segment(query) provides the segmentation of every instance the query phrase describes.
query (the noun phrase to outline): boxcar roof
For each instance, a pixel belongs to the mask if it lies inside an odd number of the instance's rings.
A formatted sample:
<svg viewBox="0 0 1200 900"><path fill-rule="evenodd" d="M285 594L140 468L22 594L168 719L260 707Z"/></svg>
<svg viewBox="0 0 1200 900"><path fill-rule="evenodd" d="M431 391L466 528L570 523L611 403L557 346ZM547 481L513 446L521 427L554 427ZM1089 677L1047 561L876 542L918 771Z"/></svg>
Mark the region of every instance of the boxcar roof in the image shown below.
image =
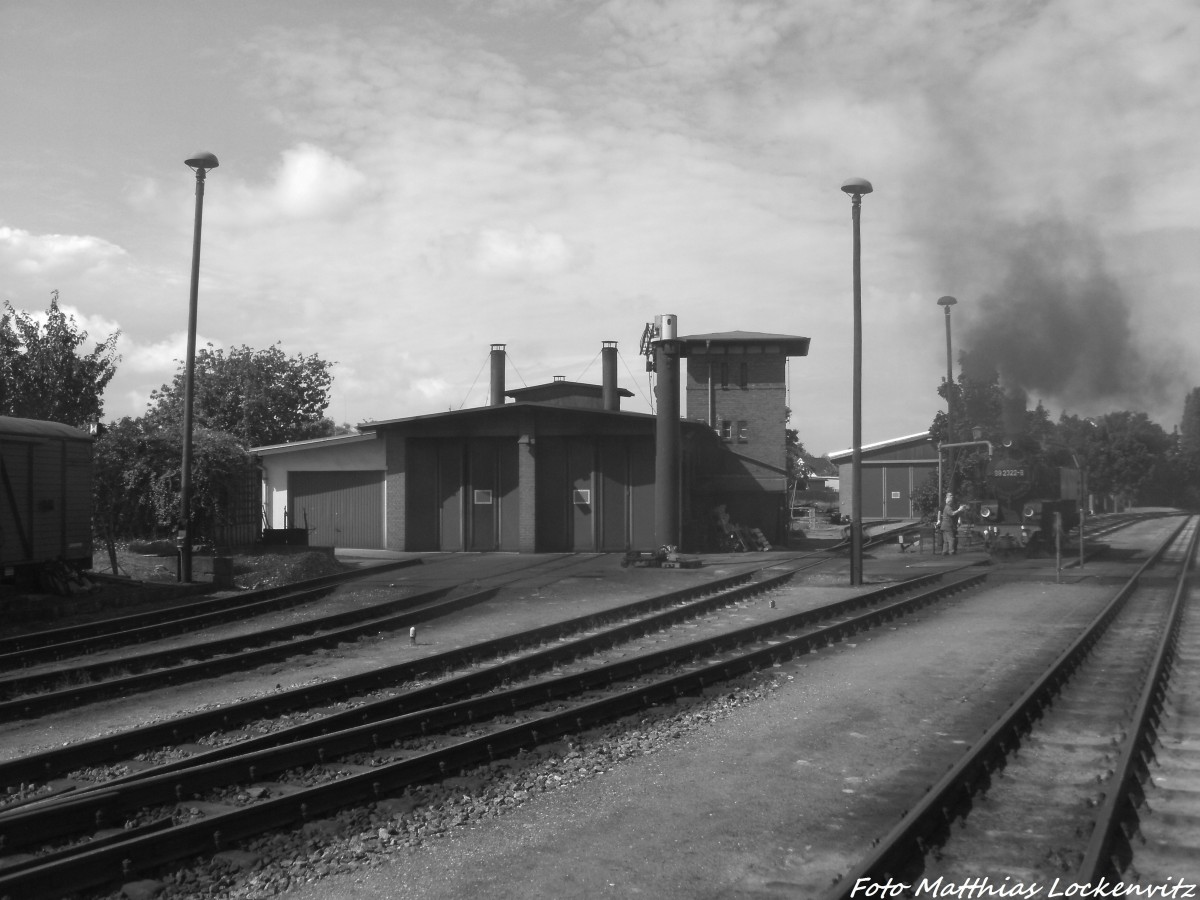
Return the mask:
<svg viewBox="0 0 1200 900"><path fill-rule="evenodd" d="M85 431L61 423L42 420L0 416L0 436L12 436L30 438L62 438L92 441L92 436Z"/></svg>

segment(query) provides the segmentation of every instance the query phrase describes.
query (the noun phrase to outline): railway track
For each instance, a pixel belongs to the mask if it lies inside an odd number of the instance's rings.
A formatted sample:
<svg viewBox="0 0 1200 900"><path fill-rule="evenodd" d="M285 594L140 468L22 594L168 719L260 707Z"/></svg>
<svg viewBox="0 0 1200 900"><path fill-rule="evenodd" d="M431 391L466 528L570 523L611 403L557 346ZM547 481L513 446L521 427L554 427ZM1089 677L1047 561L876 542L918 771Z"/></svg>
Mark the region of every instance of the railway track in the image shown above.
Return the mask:
<svg viewBox="0 0 1200 900"><path fill-rule="evenodd" d="M1195 872L1200 841L1197 837L1195 803L1186 793L1171 792L1171 778L1195 766L1195 756L1187 757L1188 743L1195 747L1196 721L1184 721L1189 697L1200 692L1187 674L1200 646L1200 623L1184 614L1197 542L1197 519L1184 519L1062 655L944 775L828 894L828 899L858 897L891 884L895 896L924 894L988 878L995 889L1061 892L1057 896L1081 895L1082 886L1110 886L1123 880L1160 886ZM1149 838L1137 827L1154 819L1151 797L1186 808L1191 830L1162 829ZM1164 734L1164 711L1173 712L1175 758L1164 753L1161 790L1144 783L1147 771L1156 767L1156 735ZM1187 859L1189 868L1172 870L1171 865Z"/></svg>
<svg viewBox="0 0 1200 900"><path fill-rule="evenodd" d="M0 829L7 865L0 868L0 897L46 897L44 885L54 883L58 893L102 884L188 856L212 852L263 831L291 826L351 803L365 803L582 730L808 652L982 582L983 573L960 573L936 589L927 586L938 574L805 612L781 614L760 602L754 623L739 624L749 613L732 607L788 581L794 571L765 578L744 577L711 596L688 600L675 596L656 612L641 610L603 628L597 623L576 623L590 630L569 642L546 634L519 636L513 647L552 642L519 654L510 647L467 648L462 664L491 652L500 662L329 716L294 731L272 733L254 745L242 740L214 752L55 797L43 797L0 813ZM4 781L11 782L20 760L0 769ZM204 818L189 817L187 809L207 809ZM89 834L77 834L79 823L87 823ZM122 829L115 834L102 829L107 823ZM53 765L71 764L61 755Z"/></svg>
<svg viewBox="0 0 1200 900"><path fill-rule="evenodd" d="M241 670L390 631L396 631L435 619L491 599L504 585L532 577L562 576L562 572L595 558L595 554L569 554L525 564L517 569L473 580L469 586L451 583L413 593L385 590L401 596L330 615L320 615L272 628L265 628L206 641L191 641L143 653L109 655L100 661L67 661L65 665L48 664L16 674L0 675L0 719L30 718L56 709L71 708L103 699L161 687L164 683L179 684ZM298 586L293 591L246 603L238 620L281 603L291 607L325 598L333 587L384 571L391 571L391 566L341 575ZM175 609L175 616L150 626L151 632L187 633L196 617L191 609ZM31 647L19 653L59 656L80 642L70 641Z"/></svg>
<svg viewBox="0 0 1200 900"><path fill-rule="evenodd" d="M259 589L116 617L0 639L0 671L26 667L91 653L101 649L143 643L200 628L287 608L320 599L335 587L387 572L408 568L423 563L419 557L325 576L283 586Z"/></svg>

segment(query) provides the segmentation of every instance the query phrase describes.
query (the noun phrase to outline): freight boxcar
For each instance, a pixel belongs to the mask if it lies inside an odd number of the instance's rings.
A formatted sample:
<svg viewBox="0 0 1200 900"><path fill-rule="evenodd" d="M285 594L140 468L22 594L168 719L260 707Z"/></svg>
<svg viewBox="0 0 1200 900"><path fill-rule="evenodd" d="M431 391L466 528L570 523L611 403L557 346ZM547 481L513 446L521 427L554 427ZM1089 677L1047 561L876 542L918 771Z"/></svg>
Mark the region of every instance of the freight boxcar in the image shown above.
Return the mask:
<svg viewBox="0 0 1200 900"><path fill-rule="evenodd" d="M0 566L6 579L21 575L51 560L61 560L81 571L92 566L92 520L93 438L87 432L56 422L0 416Z"/></svg>

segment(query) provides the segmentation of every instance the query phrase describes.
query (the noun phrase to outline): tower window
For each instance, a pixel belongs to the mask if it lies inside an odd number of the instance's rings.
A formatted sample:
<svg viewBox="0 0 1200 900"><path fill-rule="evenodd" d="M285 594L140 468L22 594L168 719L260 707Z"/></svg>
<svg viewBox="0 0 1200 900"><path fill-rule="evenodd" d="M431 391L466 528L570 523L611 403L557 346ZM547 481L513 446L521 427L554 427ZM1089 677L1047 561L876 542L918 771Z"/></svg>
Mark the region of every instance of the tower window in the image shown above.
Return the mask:
<svg viewBox="0 0 1200 900"><path fill-rule="evenodd" d="M737 422L737 442L743 443L749 440L749 423L743 419Z"/></svg>
<svg viewBox="0 0 1200 900"><path fill-rule="evenodd" d="M732 440L732 422L729 420L722 420L720 423L719 434L721 439L727 441Z"/></svg>

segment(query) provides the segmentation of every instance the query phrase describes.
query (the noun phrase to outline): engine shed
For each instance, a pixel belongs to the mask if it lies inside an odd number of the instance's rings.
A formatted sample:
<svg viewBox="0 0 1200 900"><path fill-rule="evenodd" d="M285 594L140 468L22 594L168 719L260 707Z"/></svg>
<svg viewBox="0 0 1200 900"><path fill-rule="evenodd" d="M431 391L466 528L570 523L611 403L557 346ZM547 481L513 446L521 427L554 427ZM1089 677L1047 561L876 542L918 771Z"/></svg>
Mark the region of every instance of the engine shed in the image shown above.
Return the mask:
<svg viewBox="0 0 1200 900"><path fill-rule="evenodd" d="M602 344L603 381L600 385L558 379L542 384L505 391L505 344L492 344L489 401L486 406L363 423L358 434L251 449L262 462L264 511L269 529L293 532L303 528L311 545L394 551L624 552L657 550L656 517L660 415L621 410L621 400L633 394L617 386L615 341ZM687 412L678 419L679 489L670 502L678 505L684 550L703 550L710 544L717 508L738 522L759 528L773 544L784 539L786 530L785 359L807 353L808 338L741 331L677 338L680 356L688 360Z"/></svg>
<svg viewBox="0 0 1200 900"><path fill-rule="evenodd" d="M620 400L633 394L616 386L616 344L605 342L603 385L562 380L509 391L504 390L504 345L492 345L491 403L481 407L365 423L355 435L253 448L263 464L264 507L270 527L308 530L310 544L398 551L606 552L654 549L655 415L620 410ZM700 423L685 423L685 455L709 438L708 429Z"/></svg>

